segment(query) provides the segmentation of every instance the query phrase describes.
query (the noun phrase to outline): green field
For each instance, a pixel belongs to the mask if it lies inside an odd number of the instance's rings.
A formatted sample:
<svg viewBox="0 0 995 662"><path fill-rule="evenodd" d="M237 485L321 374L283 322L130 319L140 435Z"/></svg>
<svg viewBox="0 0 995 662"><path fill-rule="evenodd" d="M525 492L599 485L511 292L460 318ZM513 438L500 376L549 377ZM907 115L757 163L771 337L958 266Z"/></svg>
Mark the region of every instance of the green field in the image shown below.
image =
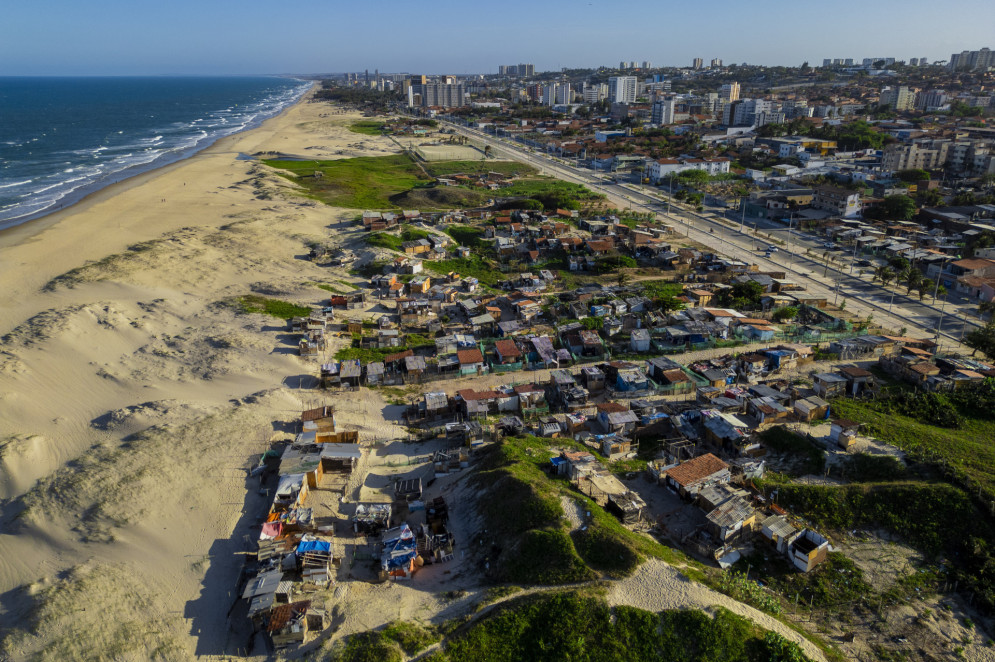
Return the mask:
<svg viewBox="0 0 995 662"><path fill-rule="evenodd" d="M432 182L417 167L409 156L403 154L381 157L363 157L326 161L265 160L265 164L280 170L279 174L306 188L309 196L332 206L360 209L396 209L395 205L390 201L391 197L421 186L427 186ZM315 171L320 171L323 176L315 177Z"/></svg>
<svg viewBox="0 0 995 662"><path fill-rule="evenodd" d="M304 187L309 197L333 206L358 209L396 209L400 208L445 209L479 205L487 196L485 192L463 187L434 187L434 178L456 173L476 174L490 171L531 175L535 171L517 162L491 161L442 161L423 164L425 171L407 154L378 157L361 157L328 161L264 160L265 164L279 170L279 174ZM528 177L501 191L502 197L525 197L538 200L550 211L560 207L577 207L579 202L600 197L582 186L553 179Z"/></svg>
<svg viewBox="0 0 995 662"><path fill-rule="evenodd" d="M517 597L507 601L469 622L453 621L442 625L441 630L449 633L439 650L426 658L426 662L504 662L508 660L528 660L536 662L600 662L605 661L658 662L801 662L807 659L796 644L775 633L759 628L744 618L718 607L713 615L694 610L674 610L657 613L626 606L611 607L600 597L576 591ZM402 659L395 657L343 656L331 658L337 662ZM365 642L372 632L352 636ZM351 646L350 640L345 649L358 652L359 646ZM388 636L376 639L391 641Z"/></svg>
<svg viewBox="0 0 995 662"><path fill-rule="evenodd" d="M860 401L843 398L835 399L832 403L833 415L863 423L865 432L902 449L918 460L937 466L953 481L974 492L979 490L985 501L995 501L995 424L991 419L991 408L982 404L972 407L946 401L949 396L943 396L942 405L960 414L960 427L954 428L936 426L897 412L884 401Z"/></svg>
<svg viewBox="0 0 995 662"><path fill-rule="evenodd" d="M233 302L240 313L260 313L283 319L288 319L295 317L308 316L311 312L311 308L276 299L255 295L247 295L236 298Z"/></svg>
<svg viewBox="0 0 995 662"><path fill-rule="evenodd" d="M395 234L387 232L377 232L366 235L366 243L369 245L398 251L402 250L404 241L405 242L428 238L432 233L406 225L401 228L400 234Z"/></svg>
<svg viewBox="0 0 995 662"><path fill-rule="evenodd" d="M384 126L384 122L373 120L363 120L354 123L349 126L349 130L355 133L378 136L383 134L384 132L382 128Z"/></svg>
<svg viewBox="0 0 995 662"><path fill-rule="evenodd" d="M478 175L493 172L508 175L528 176L536 173L535 168L515 161L505 161L487 160L485 161L439 161L423 164L427 171L435 177L443 177L454 174Z"/></svg>

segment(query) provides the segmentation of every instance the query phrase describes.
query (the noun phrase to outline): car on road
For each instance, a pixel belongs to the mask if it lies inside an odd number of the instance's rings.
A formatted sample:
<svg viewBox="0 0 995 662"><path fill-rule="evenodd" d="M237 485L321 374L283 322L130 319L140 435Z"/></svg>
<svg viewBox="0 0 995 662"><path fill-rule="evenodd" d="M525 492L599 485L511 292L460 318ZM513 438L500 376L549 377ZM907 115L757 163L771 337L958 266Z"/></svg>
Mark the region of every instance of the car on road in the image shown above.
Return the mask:
<svg viewBox="0 0 995 662"><path fill-rule="evenodd" d="M771 245L767 247L766 251L769 253L773 253L778 251L778 247Z"/></svg>
<svg viewBox="0 0 995 662"><path fill-rule="evenodd" d="M838 248L836 244L832 242L825 242L823 245L824 248L829 249L833 249Z"/></svg>
<svg viewBox="0 0 995 662"><path fill-rule="evenodd" d="M864 259L856 262L857 266L869 267L874 265L873 264L870 260L868 260Z"/></svg>

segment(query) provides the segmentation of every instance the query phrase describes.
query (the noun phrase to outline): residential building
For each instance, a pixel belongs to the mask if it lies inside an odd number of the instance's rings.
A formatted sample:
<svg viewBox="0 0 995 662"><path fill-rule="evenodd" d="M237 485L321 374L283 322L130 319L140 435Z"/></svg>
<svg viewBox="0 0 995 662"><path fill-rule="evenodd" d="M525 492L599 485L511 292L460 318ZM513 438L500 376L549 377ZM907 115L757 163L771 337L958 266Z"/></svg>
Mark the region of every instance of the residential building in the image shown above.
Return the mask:
<svg viewBox="0 0 995 662"><path fill-rule="evenodd" d="M670 97L655 102L652 107L651 114L651 122L660 126L673 124L675 119L676 97Z"/></svg>
<svg viewBox="0 0 995 662"><path fill-rule="evenodd" d="M898 111L909 111L915 109L917 92L915 90L911 90L906 86L900 86L898 87L886 87L881 90L878 103L883 106L887 106Z"/></svg>
<svg viewBox="0 0 995 662"><path fill-rule="evenodd" d="M694 58L692 64L692 68L696 70L698 70L702 69L703 65L703 59L701 58Z"/></svg>
<svg viewBox="0 0 995 662"><path fill-rule="evenodd" d="M608 87L608 99L613 103L634 103L636 99L637 83L637 78L634 76L616 76L609 78Z"/></svg>
<svg viewBox="0 0 995 662"><path fill-rule="evenodd" d="M608 97L609 91L607 84L596 84L592 85L584 82L582 90L582 95L584 103L591 104L597 103L603 101Z"/></svg>
<svg viewBox="0 0 995 662"><path fill-rule="evenodd" d="M862 209L860 194L841 187L823 186L815 189L815 194L812 205L814 208L824 210L844 218L852 218L858 216Z"/></svg>
<svg viewBox="0 0 995 662"><path fill-rule="evenodd" d="M720 68L724 65L722 59L717 58L713 58L711 61L710 66L712 68Z"/></svg>
<svg viewBox="0 0 995 662"><path fill-rule="evenodd" d="M739 99L740 97L740 86L738 82L732 82L732 83L721 85L719 94L721 99L725 102L730 103Z"/></svg>
<svg viewBox="0 0 995 662"><path fill-rule="evenodd" d="M888 145L883 152L882 161L882 168L886 170L895 171L914 169L935 170L943 167L947 160L950 141L944 140L927 140L923 141L916 141L908 145L896 144Z"/></svg>
<svg viewBox="0 0 995 662"><path fill-rule="evenodd" d="M463 84L441 83L429 83L420 86L421 102L421 107L439 107L448 108L465 106L467 96Z"/></svg>
<svg viewBox="0 0 995 662"><path fill-rule="evenodd" d="M952 54L948 64L949 71L984 71L991 67L995 66L995 53L986 47L976 51L963 51L959 54Z"/></svg>

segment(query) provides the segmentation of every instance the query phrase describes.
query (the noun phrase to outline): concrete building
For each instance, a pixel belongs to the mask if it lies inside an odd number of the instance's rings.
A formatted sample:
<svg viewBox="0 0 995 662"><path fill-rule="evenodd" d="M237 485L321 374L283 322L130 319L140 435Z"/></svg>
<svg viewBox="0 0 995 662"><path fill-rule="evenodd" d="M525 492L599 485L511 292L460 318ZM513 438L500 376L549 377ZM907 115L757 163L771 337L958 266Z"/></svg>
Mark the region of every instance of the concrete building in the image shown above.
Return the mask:
<svg viewBox="0 0 995 662"><path fill-rule="evenodd" d="M986 47L976 51L964 51L959 54L952 54L948 64L949 71L984 71L995 66L995 53Z"/></svg>
<svg viewBox="0 0 995 662"><path fill-rule="evenodd" d="M466 106L466 93L462 84L440 83L429 83L421 86L421 107L440 107L447 108Z"/></svg>
<svg viewBox="0 0 995 662"><path fill-rule="evenodd" d="M608 97L609 90L607 84L592 84L584 83L582 90L583 101L588 104L598 103L604 100Z"/></svg>
<svg viewBox="0 0 995 662"><path fill-rule="evenodd" d="M661 126L673 124L674 120L676 104L676 97L669 97L655 102L652 107L651 114L651 122Z"/></svg>
<svg viewBox="0 0 995 662"><path fill-rule="evenodd" d="M722 101L730 103L739 99L740 97L740 86L738 82L732 82L732 83L721 85L719 94Z"/></svg>
<svg viewBox="0 0 995 662"><path fill-rule="evenodd" d="M703 59L701 58L694 58L692 64L692 68L696 70L698 70L702 69L703 65Z"/></svg>
<svg viewBox="0 0 995 662"><path fill-rule="evenodd" d="M900 111L914 110L917 94L915 90L911 90L906 86L900 86L898 87L885 87L881 91L878 104Z"/></svg>
<svg viewBox="0 0 995 662"><path fill-rule="evenodd" d="M637 85L637 78L634 76L617 76L609 78L608 87L608 99L613 103L634 103L636 99Z"/></svg>
<svg viewBox="0 0 995 662"><path fill-rule="evenodd" d="M859 193L835 186L816 187L812 207L826 211L843 218L853 218L860 214L862 207Z"/></svg>
<svg viewBox="0 0 995 662"><path fill-rule="evenodd" d="M722 59L717 58L713 58L711 61L710 66L712 68L720 68L724 65Z"/></svg>
<svg viewBox="0 0 995 662"><path fill-rule="evenodd" d="M948 150L951 143L947 140L926 140L914 142L908 145L896 144L888 145L884 150L882 158L882 169L896 171L911 169L922 169L930 171L939 169L946 163L948 156Z"/></svg>

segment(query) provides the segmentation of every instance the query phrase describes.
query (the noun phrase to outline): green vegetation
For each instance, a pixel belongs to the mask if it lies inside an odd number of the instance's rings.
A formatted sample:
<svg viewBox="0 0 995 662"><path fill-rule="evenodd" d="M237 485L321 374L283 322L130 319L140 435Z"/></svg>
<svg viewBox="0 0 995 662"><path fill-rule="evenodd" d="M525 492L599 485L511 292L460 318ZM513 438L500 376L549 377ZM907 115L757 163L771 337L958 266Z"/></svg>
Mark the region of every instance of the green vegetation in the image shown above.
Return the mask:
<svg viewBox="0 0 995 662"><path fill-rule="evenodd" d="M443 275L455 271L465 278L470 277L477 278L482 285L493 287L502 281L507 277L491 263L476 255L472 255L467 258L455 258L444 260L424 261L424 267L428 270Z"/></svg>
<svg viewBox="0 0 995 662"><path fill-rule="evenodd" d="M366 243L369 245L397 251L401 251L403 242L415 241L419 239L425 239L431 236L431 233L408 225L403 225L399 234L387 232L375 232L366 235Z"/></svg>
<svg viewBox="0 0 995 662"><path fill-rule="evenodd" d="M648 298L655 299L679 296L683 291L683 284L665 280L647 280L637 283L642 289L642 294Z"/></svg>
<svg viewBox="0 0 995 662"><path fill-rule="evenodd" d="M763 431L760 435L761 439L766 447L775 452L786 455L798 464L800 474L821 474L825 466L825 451L818 447L811 441L781 426L776 426Z"/></svg>
<svg viewBox="0 0 995 662"><path fill-rule="evenodd" d="M244 295L231 301L241 314L260 313L283 319L289 319L293 317L307 316L312 312L309 307L301 306L288 302L256 295Z"/></svg>
<svg viewBox="0 0 995 662"><path fill-rule="evenodd" d="M483 238L484 236L484 230L478 227L462 225L454 225L446 228L446 233L451 237L459 244L474 249L478 249L487 245Z"/></svg>
<svg viewBox="0 0 995 662"><path fill-rule="evenodd" d="M797 596L805 603L817 609L835 609L853 604L860 600L867 600L873 593L873 588L864 578L862 570L851 560L839 552L830 552L824 562L808 573L799 573L782 560L778 559L786 568L786 572L780 573L770 580L770 586L787 597Z"/></svg>
<svg viewBox="0 0 995 662"><path fill-rule="evenodd" d="M332 653L328 660L332 662L400 662L407 656L415 655L440 640L441 636L435 629L404 621L394 621L386 625L383 630L362 632L349 637L344 647Z"/></svg>
<svg viewBox="0 0 995 662"><path fill-rule="evenodd" d="M500 197L522 197L538 201L546 211L552 212L559 208L568 209L576 209L580 207L582 202L587 202L602 199L603 195L595 193L583 186L551 178L531 178L514 181L509 187L502 188L499 192Z"/></svg>
<svg viewBox="0 0 995 662"><path fill-rule="evenodd" d="M411 157L405 154L378 157L362 157L325 161L265 160L264 164L280 170L279 174L307 189L309 196L332 206L360 209L395 209L390 198L415 188L428 186L431 182L419 169ZM314 173L321 173L317 178Z"/></svg>
<svg viewBox="0 0 995 662"><path fill-rule="evenodd" d="M501 161L490 160L486 161L435 161L423 164L425 168L433 177L443 177L454 174L479 175L493 172L511 176L528 176L536 173L535 169L530 166L514 161Z"/></svg>
<svg viewBox="0 0 995 662"><path fill-rule="evenodd" d="M575 442L567 440L549 440L528 436L507 438L485 458L475 479L481 488L488 491L479 506L488 531L503 548L491 562L493 580L505 582L555 584L574 582L595 578L594 570L617 577L629 575L649 555L680 563L681 555L649 538L628 530L615 518L591 500L573 490L565 480L549 477L542 469L553 455L552 446L573 447ZM586 529L566 533L561 496L566 496L581 502L584 511L591 513Z"/></svg>
<svg viewBox="0 0 995 662"><path fill-rule="evenodd" d="M658 614L626 606L611 608L601 598L569 592L539 596L527 596L508 601L453 635L434 659L440 662L483 662L512 660L598 662L605 660L672 662L802 661L806 659L797 645L772 632L761 630L745 619L719 607L713 617L699 611L687 610L664 611Z"/></svg>
<svg viewBox="0 0 995 662"><path fill-rule="evenodd" d="M752 281L748 281L734 284L731 288L724 289L717 294L716 301L720 306L733 308L739 310L756 310L760 308L760 299L765 294L763 286L756 282Z"/></svg>
<svg viewBox="0 0 995 662"><path fill-rule="evenodd" d="M349 125L349 130L355 133L367 135L378 136L384 133L385 122L373 120L362 120Z"/></svg>
<svg viewBox="0 0 995 662"><path fill-rule="evenodd" d="M992 442L992 418L995 414L995 380L986 380L979 387L926 398L901 392L898 396L874 401L859 401L843 398L834 399L832 405L835 415L864 423L866 432L906 451L913 459L937 466L948 478L972 492L979 490L986 502L995 501L995 448ZM942 424L956 421L957 426L939 427L931 420L935 415ZM913 408L916 403L924 404L921 410Z"/></svg>
<svg viewBox="0 0 995 662"><path fill-rule="evenodd" d="M972 330L964 336L964 344L976 351L980 351L987 358L995 360L995 319L989 321L983 326Z"/></svg>

